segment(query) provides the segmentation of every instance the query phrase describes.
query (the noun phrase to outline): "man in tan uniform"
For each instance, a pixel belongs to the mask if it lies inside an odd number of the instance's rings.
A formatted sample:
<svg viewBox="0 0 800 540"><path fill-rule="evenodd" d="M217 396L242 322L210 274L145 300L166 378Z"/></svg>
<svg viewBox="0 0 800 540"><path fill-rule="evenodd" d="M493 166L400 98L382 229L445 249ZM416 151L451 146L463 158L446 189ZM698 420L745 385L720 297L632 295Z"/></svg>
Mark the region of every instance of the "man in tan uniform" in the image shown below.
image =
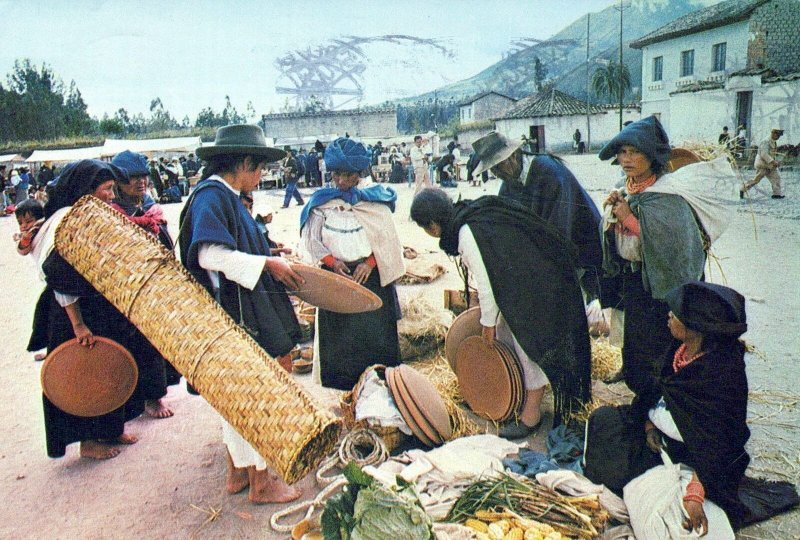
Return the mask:
<svg viewBox="0 0 800 540"><path fill-rule="evenodd" d="M414 136L414 144L411 148L409 155L414 170L415 178L415 196L423 189L427 187L431 187L431 184L428 172L428 158L423 149L423 138L419 135Z"/></svg>
<svg viewBox="0 0 800 540"><path fill-rule="evenodd" d="M740 198L744 198L744 194L751 188L757 184L765 177L771 182L773 194L772 199L783 199L781 179L778 168L782 162L775 159L777 149L777 145L776 141L783 135L784 131L776 128L771 130L770 137L762 141L758 147L758 152L754 164L756 171L756 176L750 181L745 183L740 190Z"/></svg>

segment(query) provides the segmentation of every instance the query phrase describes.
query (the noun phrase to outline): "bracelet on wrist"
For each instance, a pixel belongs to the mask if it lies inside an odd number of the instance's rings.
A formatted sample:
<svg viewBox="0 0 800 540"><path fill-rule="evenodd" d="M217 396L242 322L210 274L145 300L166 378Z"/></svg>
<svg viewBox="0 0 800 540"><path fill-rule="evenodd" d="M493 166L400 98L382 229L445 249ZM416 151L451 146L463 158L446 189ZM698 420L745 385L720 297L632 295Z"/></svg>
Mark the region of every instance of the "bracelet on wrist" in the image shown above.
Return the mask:
<svg viewBox="0 0 800 540"><path fill-rule="evenodd" d="M689 495L685 495L682 499L684 503L689 502L696 502L702 505L704 502L704 497L698 496L700 495L691 494Z"/></svg>

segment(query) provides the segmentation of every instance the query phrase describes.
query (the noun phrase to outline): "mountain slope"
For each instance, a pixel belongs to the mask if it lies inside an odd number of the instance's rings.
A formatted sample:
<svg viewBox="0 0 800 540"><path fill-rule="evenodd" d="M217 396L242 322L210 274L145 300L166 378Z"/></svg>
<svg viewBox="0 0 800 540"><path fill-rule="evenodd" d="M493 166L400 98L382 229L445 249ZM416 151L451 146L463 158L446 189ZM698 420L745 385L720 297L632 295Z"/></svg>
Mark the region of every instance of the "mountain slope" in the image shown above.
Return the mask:
<svg viewBox="0 0 800 540"><path fill-rule="evenodd" d="M584 15L545 42L520 50L472 77L437 89L434 94L440 100L461 100L489 90L493 90L518 98L535 92L534 66L537 56L546 66L548 80L552 81L558 89L584 101L587 97L586 48L587 16ZM623 62L630 69L632 90L625 97L626 101L639 98L641 84L641 51L628 48L628 43L656 29L685 14L700 8L709 2L701 3L697 0L634 0L628 2L623 12ZM619 12L614 4L599 12L590 14L590 49L589 78L598 65L597 60L619 60ZM433 91L399 101L405 104L434 97ZM572 40L572 44L566 44L565 40Z"/></svg>

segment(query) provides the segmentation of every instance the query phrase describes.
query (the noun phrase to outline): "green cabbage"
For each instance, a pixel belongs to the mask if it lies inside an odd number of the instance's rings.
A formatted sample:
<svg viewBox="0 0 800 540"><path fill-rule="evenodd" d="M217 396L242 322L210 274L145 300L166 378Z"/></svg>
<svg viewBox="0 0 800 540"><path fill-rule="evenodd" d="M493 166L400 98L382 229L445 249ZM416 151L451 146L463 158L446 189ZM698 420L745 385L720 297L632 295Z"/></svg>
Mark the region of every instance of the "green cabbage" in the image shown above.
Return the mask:
<svg viewBox="0 0 800 540"><path fill-rule="evenodd" d="M322 527L325 540L384 540L390 538L394 540L427 540L433 537L431 519L425 512L412 485L398 478L399 486L390 488L373 479L361 471L355 464L351 463L345 468L345 475L350 483L343 492L331 497L327 502L322 517Z"/></svg>

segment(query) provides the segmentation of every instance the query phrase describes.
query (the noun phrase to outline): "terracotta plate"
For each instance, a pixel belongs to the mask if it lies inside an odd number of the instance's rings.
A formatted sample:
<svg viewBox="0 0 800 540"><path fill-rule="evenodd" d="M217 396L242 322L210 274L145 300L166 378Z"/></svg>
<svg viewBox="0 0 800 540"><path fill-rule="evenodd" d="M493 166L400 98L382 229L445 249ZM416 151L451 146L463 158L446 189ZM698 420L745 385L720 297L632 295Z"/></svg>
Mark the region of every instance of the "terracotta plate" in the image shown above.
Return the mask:
<svg viewBox="0 0 800 540"><path fill-rule="evenodd" d="M513 417L521 411L522 406L524 399L524 390L523 373L516 354L513 349L500 341L496 341L495 346L503 359L512 381L513 393L512 399L510 403L509 418Z"/></svg>
<svg viewBox="0 0 800 540"><path fill-rule="evenodd" d="M44 393L57 407L70 414L85 417L99 416L111 412L125 404L135 390L138 378L138 369L132 355L123 347L113 340L97 336L94 347L90 349L79 344L75 338L60 345L48 355L41 369L41 382Z"/></svg>
<svg viewBox="0 0 800 540"><path fill-rule="evenodd" d="M425 418L433 427L442 441L450 440L452 436L452 430L449 413L443 399L432 383L422 374L410 366L401 365L397 368L401 380L404 384L419 411L423 414Z"/></svg>
<svg viewBox="0 0 800 540"><path fill-rule="evenodd" d="M475 306L464 311L454 319L446 335L445 342L445 355L452 369L455 371L456 356L458 348L462 341L468 337L480 335L482 330L480 323L480 306Z"/></svg>
<svg viewBox="0 0 800 540"><path fill-rule="evenodd" d="M382 301L377 295L365 287L353 281L326 270L302 264L292 263L291 268L305 279L305 282L299 290L291 290L290 292L304 301L320 308L337 313L358 313L378 310L382 305Z"/></svg>
<svg viewBox="0 0 800 540"><path fill-rule="evenodd" d="M684 148L673 148L670 154L669 160L667 161L666 168L667 172L674 172L686 165L696 163L702 161L700 157L692 151Z"/></svg>
<svg viewBox="0 0 800 540"><path fill-rule="evenodd" d="M398 409L414 435L416 437L425 444L431 447L435 446L434 442L429 438L419 426L407 407L399 389L395 369L393 368L386 368L386 379L389 384L390 390Z"/></svg>
<svg viewBox="0 0 800 540"><path fill-rule="evenodd" d="M431 423L427 419L415 402L405 383L401 370L398 368L394 371L395 382L402 399L412 417L413 416L416 423L428 439L436 445L442 444L443 440Z"/></svg>
<svg viewBox="0 0 800 540"><path fill-rule="evenodd" d="M475 413L494 421L499 421L508 414L513 391L511 377L497 349L492 345L486 343L482 337L474 336L465 339L458 348L456 359L456 373L462 394L466 402Z"/></svg>

